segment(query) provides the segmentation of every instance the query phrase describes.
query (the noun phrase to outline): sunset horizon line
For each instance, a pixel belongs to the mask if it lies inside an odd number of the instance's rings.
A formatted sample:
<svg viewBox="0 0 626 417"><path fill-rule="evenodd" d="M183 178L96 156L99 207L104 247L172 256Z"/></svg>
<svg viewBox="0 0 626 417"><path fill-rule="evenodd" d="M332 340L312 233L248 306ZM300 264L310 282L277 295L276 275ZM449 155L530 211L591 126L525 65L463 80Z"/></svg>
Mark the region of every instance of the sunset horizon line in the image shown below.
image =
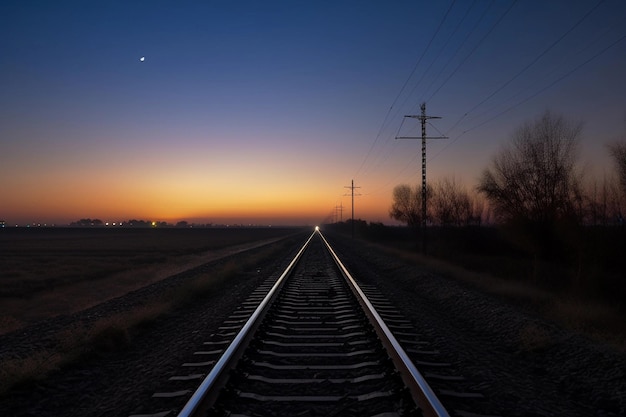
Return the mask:
<svg viewBox="0 0 626 417"><path fill-rule="evenodd" d="M88 217L74 220L46 221L28 221L22 220L14 221L0 218L0 228L52 227L99 228L154 228L158 227L177 228L241 227L308 227L323 224L336 223L327 215L317 222L310 219L294 219L290 221L288 218L216 218L212 219L192 218L169 219L157 218L133 218L126 220L106 220L96 217L90 218ZM370 221L362 218L355 218L359 221ZM348 218L342 221L347 222L352 219Z"/></svg>

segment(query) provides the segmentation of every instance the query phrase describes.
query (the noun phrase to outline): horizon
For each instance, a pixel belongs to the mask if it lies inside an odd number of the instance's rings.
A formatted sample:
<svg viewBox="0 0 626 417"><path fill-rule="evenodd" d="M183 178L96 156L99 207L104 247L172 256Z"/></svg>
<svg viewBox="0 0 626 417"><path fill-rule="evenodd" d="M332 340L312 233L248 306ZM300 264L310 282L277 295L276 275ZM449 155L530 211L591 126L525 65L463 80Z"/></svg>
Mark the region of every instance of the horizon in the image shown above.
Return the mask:
<svg viewBox="0 0 626 417"><path fill-rule="evenodd" d="M143 219L138 219L134 218L120 221L107 221L97 218L82 218L73 221L58 223L41 223L35 222L19 224L5 221L0 218L0 229L5 228L83 228L87 229L94 228L107 228L111 229L126 228L239 228L270 228L274 227L279 228L307 228L318 227L322 225L328 225L347 224L352 221L350 218L343 220L335 220L323 222L311 223L290 223L281 218L279 222L275 223L267 222L240 222L236 221L228 222L208 222L181 220L172 221ZM394 224L386 224L385 226L395 227L393 226L408 227L405 223L398 223ZM355 222L367 222L365 219L355 218Z"/></svg>
<svg viewBox="0 0 626 417"><path fill-rule="evenodd" d="M355 183L354 218L397 226L389 216L394 186L401 184L418 185L421 181L421 141L394 140L396 136L418 136L420 122L403 116L417 114L423 101L428 115L442 117L428 122L426 136L448 136L445 140L427 142L427 182L453 176L469 190L516 128L549 110L585 126L580 141L580 164L592 180L614 173L606 144L626 140L626 31L626 3L619 0L532 2L450 2L422 5L408 0L395 3L360 2L301 4L279 1L268 2L157 4L151 2L92 4L70 0L32 5L12 0L0 6L2 56L0 63L0 218L8 224L63 224L89 217L114 222L143 218L156 221L225 224L314 225L341 216L344 221L351 217L350 181Z"/></svg>

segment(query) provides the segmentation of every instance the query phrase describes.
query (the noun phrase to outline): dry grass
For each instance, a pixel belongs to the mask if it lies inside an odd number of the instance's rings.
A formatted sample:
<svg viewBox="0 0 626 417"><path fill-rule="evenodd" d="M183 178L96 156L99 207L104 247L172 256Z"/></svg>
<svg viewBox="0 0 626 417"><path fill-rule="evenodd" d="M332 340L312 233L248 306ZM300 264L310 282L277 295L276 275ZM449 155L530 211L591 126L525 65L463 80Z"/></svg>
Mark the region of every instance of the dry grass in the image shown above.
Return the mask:
<svg viewBox="0 0 626 417"><path fill-rule="evenodd" d="M566 294L541 288L532 282L513 280L485 273L473 271L438 258L429 257L419 253L388 247L376 246L381 250L415 265L419 265L433 272L461 282L467 283L485 292L496 296L508 302L531 310L556 323L590 338L608 344L621 351L626 352L626 320L618 305L606 302L602 303L571 294ZM542 340L542 334L540 330L528 328L522 330L520 337L525 349L536 349L548 342Z"/></svg>
<svg viewBox="0 0 626 417"><path fill-rule="evenodd" d="M548 348L554 344L554 340L551 337L548 331L535 324L528 324L521 329L519 333L519 341L520 351L526 353L530 353L542 351Z"/></svg>
<svg viewBox="0 0 626 417"><path fill-rule="evenodd" d="M590 301L582 302L578 299L571 297L557 297L550 306L549 315L570 328L585 334L594 339L605 341L617 348L626 352L626 319L617 306Z"/></svg>
<svg viewBox="0 0 626 417"><path fill-rule="evenodd" d="M62 354L52 351L38 351L24 358L16 358L2 361L0 368L0 396L13 387L30 382L40 380L51 371L59 368L62 363Z"/></svg>
<svg viewBox="0 0 626 417"><path fill-rule="evenodd" d="M100 319L88 326L83 323L79 323L72 327L66 328L54 335L56 342L52 348L32 352L27 357L5 358L0 363L0 395L8 391L11 387L40 380L51 372L94 352L115 351L128 347L132 342L133 332L142 326L152 323L172 311L218 291L230 280L234 279L244 271L283 251L288 243L282 241L250 253L243 253L236 262L230 261L213 271L199 274L181 287L169 291L159 297L129 311ZM167 264L158 275L161 279L172 274L206 262L208 257L198 256L190 263L188 259L182 263L179 258ZM9 319L5 319L7 327L17 325ZM143 270L138 275L146 275L154 278L151 274ZM125 272L124 277L133 277L132 272ZM123 284L119 288L128 289Z"/></svg>
<svg viewBox="0 0 626 417"><path fill-rule="evenodd" d="M0 396L13 387L41 380L51 372L59 369L63 366L79 359L84 355L88 355L94 352L107 352L120 350L131 344L131 330L146 323L152 322L171 310L172 306L167 302L157 302L140 307L129 312L101 319L89 326L79 324L62 330L53 335L56 342L53 347L32 352L28 356L0 360Z"/></svg>
<svg viewBox="0 0 626 417"><path fill-rule="evenodd" d="M103 230L39 231L33 236L28 229L15 236L0 233L0 268L3 272L0 276L0 334L15 330L26 325L57 315L74 313L158 281L180 272L225 256L275 241L283 236L294 232L290 229L187 230L141 230L115 231Z"/></svg>
<svg viewBox="0 0 626 417"><path fill-rule="evenodd" d="M0 334L4 332L9 332L20 328L24 325L21 321L10 315L4 315L0 317Z"/></svg>

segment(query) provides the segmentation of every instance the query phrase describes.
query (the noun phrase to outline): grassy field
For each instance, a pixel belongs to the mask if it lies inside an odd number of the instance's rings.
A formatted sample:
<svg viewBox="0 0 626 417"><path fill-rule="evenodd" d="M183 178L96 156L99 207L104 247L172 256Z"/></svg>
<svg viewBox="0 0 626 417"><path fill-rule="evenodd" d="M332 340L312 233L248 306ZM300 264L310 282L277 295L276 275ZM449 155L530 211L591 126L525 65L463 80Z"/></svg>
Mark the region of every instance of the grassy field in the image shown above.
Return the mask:
<svg viewBox="0 0 626 417"><path fill-rule="evenodd" d="M12 228L0 230L0 334L51 316L72 313L208 261L227 253L294 233L298 229L282 228L129 229L88 228Z"/></svg>
<svg viewBox="0 0 626 417"><path fill-rule="evenodd" d="M508 303L516 305L593 339L608 343L620 350L626 352L626 264L624 253L626 246L626 235L624 227L606 228L580 228L574 237L563 241L551 258L531 255L503 230L490 227L434 228L429 229L428 251L426 255L422 252L416 230L359 224L357 228L356 237L378 245L395 257L425 267L435 273L467 283ZM349 236L350 232L348 225L339 224L332 228Z"/></svg>
<svg viewBox="0 0 626 417"><path fill-rule="evenodd" d="M134 332L179 308L184 308L194 301L223 290L223 286L251 268L275 257L292 246L304 229L284 228L232 229L165 229L161 230L41 229L0 230L0 284L2 291L0 298L0 334L46 318L83 309L194 267L230 255L240 253L237 257L193 276L181 286L170 289L134 308L97 319L91 323L77 322L71 326L48 332L47 336L57 341L50 346L35 348L27 354L21 353L0 358L0 397L7 394L11 388L43 379L52 371L80 361L95 352L124 349L131 344ZM246 250L259 247L256 251Z"/></svg>

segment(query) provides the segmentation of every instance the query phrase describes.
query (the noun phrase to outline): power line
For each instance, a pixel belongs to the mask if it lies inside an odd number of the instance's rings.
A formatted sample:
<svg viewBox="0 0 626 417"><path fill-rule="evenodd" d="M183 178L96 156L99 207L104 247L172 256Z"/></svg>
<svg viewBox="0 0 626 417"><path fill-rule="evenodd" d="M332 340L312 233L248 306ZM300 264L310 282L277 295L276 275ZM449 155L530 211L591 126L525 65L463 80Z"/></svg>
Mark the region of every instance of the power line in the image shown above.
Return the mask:
<svg viewBox="0 0 626 417"><path fill-rule="evenodd" d="M605 0L601 0L592 8L571 27L538 55L521 70L486 97L465 113L464 117L476 109L505 88L512 82L524 73L550 51L594 12Z"/></svg>
<svg viewBox="0 0 626 417"><path fill-rule="evenodd" d="M356 177L358 175L369 157L381 136L384 129L388 126L387 122L394 107L410 81L430 47L439 32L449 13L456 1L457 0L453 0L439 24L435 32L426 46L411 72L403 84L399 92L393 101L384 118L378 133L368 151L364 159L358 169L355 175ZM398 114L397 110L392 119Z"/></svg>
<svg viewBox="0 0 626 417"><path fill-rule="evenodd" d="M566 78L601 55L605 52L625 39L626 39L626 35L623 36L595 54L591 57L563 75L544 87L539 90L535 93L529 96L523 100L502 111L491 118L463 132L468 132L484 125L506 113L515 108L523 104L547 90L552 87L559 82Z"/></svg>
<svg viewBox="0 0 626 417"><path fill-rule="evenodd" d="M431 95L426 101L431 101L432 99L439 91L456 73L459 69L469 58L478 48L493 31L510 11L517 2L517 0L514 0L512 4L509 7L492 26L489 30L480 40L476 45L465 57L454 70L435 91Z"/></svg>
<svg viewBox="0 0 626 417"><path fill-rule="evenodd" d="M462 136L471 131L483 126L534 98L574 73L606 52L608 50L626 39L626 35L624 35L613 42L592 56L569 71L542 88L520 101L496 114L492 117L464 131L458 136L450 142L436 154L429 159L430 161L436 158L450 146L459 140Z"/></svg>
<svg viewBox="0 0 626 417"><path fill-rule="evenodd" d="M420 155L420 152L415 152L414 156L401 168L395 176L389 179L382 185L370 192L365 194L368 195L376 194L380 191L388 187L399 178L404 174L409 167L414 165L415 161L417 161Z"/></svg>
<svg viewBox="0 0 626 417"><path fill-rule="evenodd" d="M461 49L472 36L474 32L480 23L484 18L494 2L494 0L492 0L488 7L485 8L480 18L476 20L474 25L464 38L445 64L437 76L435 76L427 88L426 87L425 93L431 89L433 85L448 67L453 60L457 55ZM467 17L469 13L474 6L476 2L475 0L459 23L458 28Z"/></svg>
<svg viewBox="0 0 626 417"><path fill-rule="evenodd" d="M504 89L536 63L573 31L585 21L605 0L600 0L566 31L547 47L525 66L512 77L486 97L462 115L448 131L453 131L466 116L485 103L491 98ZM515 108L539 94L554 84L551 85L530 96L505 110L500 112L491 118L465 131L450 142L430 159L434 159L440 154L459 140L464 134L481 126L489 122ZM558 79L555 83L559 81Z"/></svg>
<svg viewBox="0 0 626 417"><path fill-rule="evenodd" d="M530 85L520 87L517 92L502 103L500 103L493 105L488 109L470 119L466 123L470 124L477 120L484 119L484 117L496 110L501 110L505 104L507 105L512 102L516 103L517 97L535 89L535 86L540 83L534 80ZM585 35L586 43L580 50L571 53L573 60L579 55L591 48L595 48L595 44L617 27L620 29L623 27L624 22L617 22L607 28L601 33L596 33L595 39L590 40L586 33ZM543 77L549 79L561 68L553 68ZM458 121L453 127L448 130L448 133L454 129L458 125ZM568 63L566 67L570 68L571 67ZM469 112L468 112L463 116L465 117Z"/></svg>
<svg viewBox="0 0 626 417"><path fill-rule="evenodd" d="M372 163L370 166L370 171L375 171L387 161L390 157L394 148L387 146L384 148L382 148L377 158ZM401 123L395 136L393 137L399 136L401 130L405 119L403 118ZM386 144L390 145L392 142L387 142Z"/></svg>
<svg viewBox="0 0 626 417"><path fill-rule="evenodd" d="M447 11L439 25L434 35L428 45L424 53L420 59L421 60L430 47L433 41L439 32L443 24L447 18L456 1L454 0L449 7ZM406 97L401 107L405 105L426 75L440 54L434 59L431 63L427 69L423 73L421 77L414 86L410 93ZM400 109L396 113L397 116Z"/></svg>
<svg viewBox="0 0 626 417"><path fill-rule="evenodd" d="M394 150L389 146L394 142L389 139L399 135L402 124L400 126L396 135L389 134L386 141L383 144L377 157L369 165L368 169L364 170L367 161L371 161L371 156L384 131L397 116L408 100L412 96L414 91L428 72L441 53L440 52L424 73L412 90L407 96L399 107L395 106L405 90L420 64L423 60L448 18L457 0L453 0L440 22L435 32L431 38L426 48L423 52L410 75L403 85L401 90L396 97L393 104L387 112L385 119L374 141L370 147L356 174L362 174L366 171L374 171L388 160ZM475 0L471 7L467 9L463 17L447 40L446 46L452 37L466 17L476 1ZM391 112L396 107L395 113L390 118Z"/></svg>
<svg viewBox="0 0 626 417"><path fill-rule="evenodd" d="M443 129L448 134L460 125L467 126L472 123L471 127L463 131L436 153L427 160L430 161L436 158L459 140L467 133L483 126L487 124L536 97L576 72L588 64L596 59L607 51L626 39L626 35L621 36L618 32L619 38L613 41L605 40L612 42L603 48L601 38L597 38L597 45L592 47L600 47L600 49L590 57L586 59L588 44L584 47L585 54L581 53L580 49L581 45L577 45L579 50L575 55L573 49L562 62L551 62L552 71L542 71L543 83L535 82L522 82L527 86L506 100L501 100L499 94L514 83L513 81L520 79L522 75L526 74L537 62L550 54L551 56L564 47L560 44L575 30L581 27L582 23L588 20L591 15L604 3L604 0L600 0L576 22L553 42L548 46L544 48L541 52L503 84L498 87L491 93L472 107L460 117L450 129ZM372 170L379 172L385 165L390 158L398 152L392 152L398 149L390 145L394 142L386 140L379 152L375 152L386 131L390 131L389 127L398 114L402 107L395 108L403 95L408 93L407 89L419 66L424 61L428 48L423 53L415 67L395 98L392 105L389 109L374 141L370 147L365 158L360 165L357 174L361 174L366 171L370 175ZM462 60L429 97L430 101L457 73L469 59L502 22L505 17L510 14L512 9L516 6L517 0L514 0L502 14L498 14L498 18L472 49ZM428 92L438 79L444 72L450 62L453 62L458 53L466 42L464 41L455 53L455 54L446 64L443 69L433 80L428 87ZM403 174L410 165L413 164L418 155L417 153L396 176L396 178ZM585 59L585 60L577 65L567 68L563 68L564 62L567 61L574 63L580 59ZM489 9L487 8L472 29L472 34L478 26ZM595 30L591 30L593 36L598 33L597 28L607 28L604 26L594 26ZM479 108L482 110L488 109L479 115L472 114ZM399 165L395 164L392 171L398 171ZM580 44L589 43L589 39L585 37L585 42L581 41ZM377 187L377 190L387 187L388 183L383 186ZM427 68L427 73L433 67L433 63ZM418 86L424 78L425 73L418 82ZM497 95L498 95L498 100L491 100ZM441 133L432 123L431 126ZM404 165L404 156L400 165ZM561 71L565 69L568 70L563 74ZM431 41L437 36L436 32ZM597 19L597 12L593 19ZM577 33L583 30L585 29L578 29ZM589 28L590 22L585 26ZM490 105L484 106L488 101ZM414 88L409 96L412 96ZM444 19L440 24L440 28L443 23ZM402 129L402 122L399 129ZM529 77L527 81L532 81ZM489 118L489 114L494 115ZM483 11L477 11L478 14ZM497 103L497 106L491 106ZM471 114L472 117L466 117ZM389 184L394 181L388 181ZM559 76L560 71L562 75Z"/></svg>

